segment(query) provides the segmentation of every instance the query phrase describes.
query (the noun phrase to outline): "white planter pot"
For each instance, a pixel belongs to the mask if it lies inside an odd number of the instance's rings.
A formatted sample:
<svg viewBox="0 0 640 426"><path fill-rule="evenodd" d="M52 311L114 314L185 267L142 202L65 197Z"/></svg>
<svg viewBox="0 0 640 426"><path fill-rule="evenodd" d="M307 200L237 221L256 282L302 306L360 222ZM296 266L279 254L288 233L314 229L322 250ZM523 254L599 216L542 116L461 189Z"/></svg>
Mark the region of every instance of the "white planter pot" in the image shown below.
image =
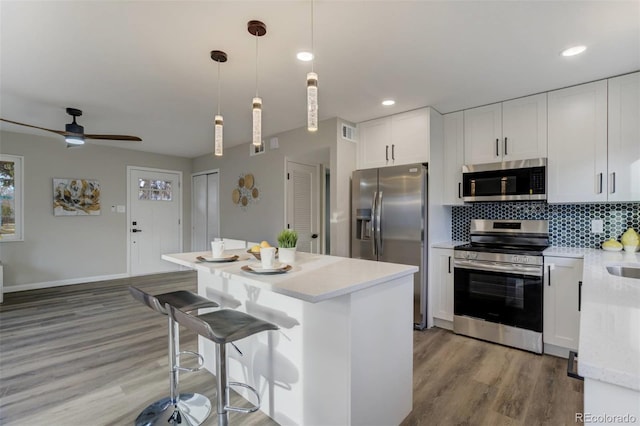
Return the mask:
<svg viewBox="0 0 640 426"><path fill-rule="evenodd" d="M294 264L295 262L296 248L286 248L280 247L278 250L279 257L279 261L282 263L287 264Z"/></svg>

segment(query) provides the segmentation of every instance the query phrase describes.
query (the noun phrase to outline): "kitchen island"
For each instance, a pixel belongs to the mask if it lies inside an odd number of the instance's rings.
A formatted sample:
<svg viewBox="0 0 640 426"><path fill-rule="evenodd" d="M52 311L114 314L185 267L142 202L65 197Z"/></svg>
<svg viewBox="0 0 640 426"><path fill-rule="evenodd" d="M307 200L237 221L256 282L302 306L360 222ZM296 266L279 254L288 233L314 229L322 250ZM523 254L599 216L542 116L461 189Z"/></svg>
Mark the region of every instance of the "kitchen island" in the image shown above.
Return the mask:
<svg viewBox="0 0 640 426"><path fill-rule="evenodd" d="M279 331L258 334L236 342L243 355L232 349L228 350L229 380L247 383L257 389L262 399L261 410L282 425L398 425L412 410L413 325L413 274L419 269L413 266L303 253L296 253L296 262L290 272L277 275L263 275L241 270L243 265L257 265L258 261L243 251L227 251L240 255L239 261L228 263L197 262L196 256L208 256L211 252L169 254L161 256L165 260L197 270L199 294L217 302L224 308L239 310L279 325ZM215 372L213 343L199 337L199 351L205 356L205 366L210 372Z"/></svg>

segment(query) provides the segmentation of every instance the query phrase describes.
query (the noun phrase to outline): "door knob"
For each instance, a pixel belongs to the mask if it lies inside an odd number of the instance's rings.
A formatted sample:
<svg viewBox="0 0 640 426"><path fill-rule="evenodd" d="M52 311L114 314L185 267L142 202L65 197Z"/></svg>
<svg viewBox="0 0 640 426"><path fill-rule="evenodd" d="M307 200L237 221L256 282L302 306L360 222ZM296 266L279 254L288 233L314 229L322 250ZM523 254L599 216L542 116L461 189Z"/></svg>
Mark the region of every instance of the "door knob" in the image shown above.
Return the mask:
<svg viewBox="0 0 640 426"><path fill-rule="evenodd" d="M311 235L311 238L314 239L318 238L318 234L315 234L315 233Z"/></svg>
<svg viewBox="0 0 640 426"><path fill-rule="evenodd" d="M134 233L141 232L143 231L139 229L135 229L135 228L130 231Z"/></svg>

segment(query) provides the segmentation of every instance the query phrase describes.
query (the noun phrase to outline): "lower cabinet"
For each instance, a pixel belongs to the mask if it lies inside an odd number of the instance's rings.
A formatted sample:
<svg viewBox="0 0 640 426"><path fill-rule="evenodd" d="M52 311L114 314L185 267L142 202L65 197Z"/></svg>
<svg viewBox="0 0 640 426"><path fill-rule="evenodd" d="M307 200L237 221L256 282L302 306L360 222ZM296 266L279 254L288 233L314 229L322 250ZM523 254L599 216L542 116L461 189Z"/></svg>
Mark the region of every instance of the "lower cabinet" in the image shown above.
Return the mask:
<svg viewBox="0 0 640 426"><path fill-rule="evenodd" d="M543 332L544 352L557 356L568 357L569 350L578 351L581 293L583 260L578 258L550 257L544 256L545 269L543 291L544 298L543 313Z"/></svg>
<svg viewBox="0 0 640 426"><path fill-rule="evenodd" d="M444 328L452 329L453 325L453 310L454 306L453 301L454 288L453 249L447 249L435 248L431 250L432 256L430 260L431 278L430 284L432 291L432 305L434 321L434 325Z"/></svg>

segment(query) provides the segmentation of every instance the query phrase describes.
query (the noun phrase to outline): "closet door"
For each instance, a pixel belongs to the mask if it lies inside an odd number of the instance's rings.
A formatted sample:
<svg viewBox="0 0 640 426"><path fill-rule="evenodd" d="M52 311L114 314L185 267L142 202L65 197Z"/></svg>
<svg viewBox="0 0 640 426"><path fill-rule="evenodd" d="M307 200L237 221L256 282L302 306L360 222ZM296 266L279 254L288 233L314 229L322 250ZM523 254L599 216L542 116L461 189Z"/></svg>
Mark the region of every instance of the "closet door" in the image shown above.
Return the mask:
<svg viewBox="0 0 640 426"><path fill-rule="evenodd" d="M210 249L210 243L214 238L219 237L219 199L218 188L219 176L217 172L214 173L196 175L192 177L192 251L206 251Z"/></svg>

